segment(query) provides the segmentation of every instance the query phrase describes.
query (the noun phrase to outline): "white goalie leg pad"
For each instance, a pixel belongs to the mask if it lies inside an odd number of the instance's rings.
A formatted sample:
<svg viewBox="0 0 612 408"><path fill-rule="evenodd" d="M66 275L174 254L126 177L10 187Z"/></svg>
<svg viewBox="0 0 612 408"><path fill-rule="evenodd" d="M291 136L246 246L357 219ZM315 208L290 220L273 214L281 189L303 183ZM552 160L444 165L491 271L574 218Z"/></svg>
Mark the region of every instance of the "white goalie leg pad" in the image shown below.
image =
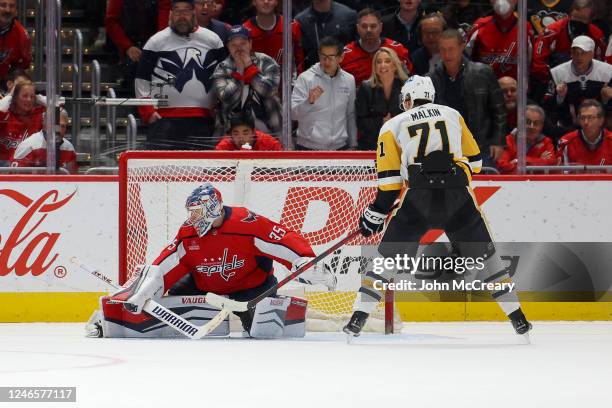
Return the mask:
<svg viewBox="0 0 612 408"><path fill-rule="evenodd" d="M120 303L124 303L125 307L135 314L139 314L142 310L146 301L150 299L158 299L162 297L164 293L164 276L161 268L157 265L147 265L142 268L139 277L111 295L111 300Z"/></svg>
<svg viewBox="0 0 612 408"><path fill-rule="evenodd" d="M182 335L172 328L146 313L135 315L123 309L122 304L107 303L108 296L100 299L102 314L101 324L104 337L121 338L165 338L182 337ZM205 324L218 314L219 309L206 303L205 296L168 296L157 300L160 304L197 326L201 326ZM206 337L228 336L230 332L229 319L225 319L219 326Z"/></svg>
<svg viewBox="0 0 612 408"><path fill-rule="evenodd" d="M306 328L305 320L307 307L307 301L301 298L280 296L266 298L257 304L255 310L250 332L250 336L255 338L304 337Z"/></svg>

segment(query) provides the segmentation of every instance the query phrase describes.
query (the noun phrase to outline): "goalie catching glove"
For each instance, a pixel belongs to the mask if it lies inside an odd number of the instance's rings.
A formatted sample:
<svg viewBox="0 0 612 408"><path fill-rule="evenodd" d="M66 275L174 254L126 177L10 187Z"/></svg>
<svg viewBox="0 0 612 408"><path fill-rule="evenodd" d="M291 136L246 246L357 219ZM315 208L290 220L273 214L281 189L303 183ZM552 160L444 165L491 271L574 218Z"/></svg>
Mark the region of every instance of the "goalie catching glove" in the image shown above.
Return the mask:
<svg viewBox="0 0 612 408"><path fill-rule="evenodd" d="M135 314L141 313L146 301L150 299L160 299L164 292L164 286L163 275L158 265L147 265L142 268L138 277L127 282L125 286L118 291L112 294L108 303L122 303L124 308L129 312Z"/></svg>
<svg viewBox="0 0 612 408"><path fill-rule="evenodd" d="M360 218L359 223L359 228L361 233L364 237L368 237L374 234L381 232L384 228L384 224L387 214L379 212L374 205L369 205L364 212Z"/></svg>
<svg viewBox="0 0 612 408"><path fill-rule="evenodd" d="M337 283L337 278L331 271L330 266L322 262L320 264L316 264L299 275L296 279L298 282L313 285L321 284L327 287L329 291L334 291ZM293 263L292 272L300 268L314 258L308 257L299 257Z"/></svg>

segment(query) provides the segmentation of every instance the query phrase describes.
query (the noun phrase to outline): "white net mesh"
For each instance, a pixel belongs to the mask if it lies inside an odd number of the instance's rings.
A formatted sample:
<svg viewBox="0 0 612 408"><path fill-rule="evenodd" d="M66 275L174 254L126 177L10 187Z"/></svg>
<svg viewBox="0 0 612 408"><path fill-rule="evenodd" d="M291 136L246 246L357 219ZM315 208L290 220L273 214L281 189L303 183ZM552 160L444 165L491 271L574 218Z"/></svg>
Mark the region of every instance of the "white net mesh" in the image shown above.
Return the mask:
<svg viewBox="0 0 612 408"><path fill-rule="evenodd" d="M151 262L173 238L186 216L184 201L193 189L205 181L211 182L222 193L224 205L242 206L282 224L289 229L301 232L313 247L316 254L321 252L357 228L357 221L365 206L373 200L376 189L376 172L373 159L256 159L166 158L161 153L157 158L131 158L121 163L127 167L122 178L126 188L124 200L125 233L124 242L125 270L128 278L136 265ZM327 261L338 278L337 291L324 293L318 288L291 283L284 292L307 298L309 302L309 315L307 321L309 330L338 330L349 318L365 262L359 255L359 245L376 243L374 239L358 237L329 257ZM383 302L372 316L369 329L379 331L384 330L384 309ZM287 272L283 265L275 264L276 276L283 277Z"/></svg>

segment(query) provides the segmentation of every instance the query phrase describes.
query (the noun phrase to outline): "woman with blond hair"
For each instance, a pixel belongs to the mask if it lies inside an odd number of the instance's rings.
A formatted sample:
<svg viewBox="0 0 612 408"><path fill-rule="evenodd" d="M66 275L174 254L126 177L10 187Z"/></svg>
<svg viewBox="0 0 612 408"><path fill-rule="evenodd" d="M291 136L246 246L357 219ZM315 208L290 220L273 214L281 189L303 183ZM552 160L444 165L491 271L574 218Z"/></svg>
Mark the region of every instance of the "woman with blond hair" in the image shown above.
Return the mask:
<svg viewBox="0 0 612 408"><path fill-rule="evenodd" d="M369 79L362 83L357 93L356 100L356 115L359 132L358 150L375 150L379 131L383 124L388 120L401 112L399 99L401 87L408 78L406 71L394 50L386 47L381 47L374 56L372 63L372 73Z"/></svg>
<svg viewBox="0 0 612 408"><path fill-rule="evenodd" d="M29 81L21 81L15 85L12 94L5 97L0 104L0 167L9 165L10 158L18 145L24 140L31 135L42 130L43 124L43 115L46 110L44 98L38 97L35 93L35 85Z"/></svg>

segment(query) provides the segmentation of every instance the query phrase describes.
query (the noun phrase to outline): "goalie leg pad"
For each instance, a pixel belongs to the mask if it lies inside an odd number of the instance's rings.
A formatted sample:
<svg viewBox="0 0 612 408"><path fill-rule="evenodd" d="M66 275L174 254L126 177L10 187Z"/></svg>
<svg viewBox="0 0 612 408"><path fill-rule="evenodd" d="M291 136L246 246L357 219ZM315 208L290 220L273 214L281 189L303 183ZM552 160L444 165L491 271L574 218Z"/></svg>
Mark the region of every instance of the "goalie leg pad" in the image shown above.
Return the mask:
<svg viewBox="0 0 612 408"><path fill-rule="evenodd" d="M125 310L121 304L108 302L109 296L100 297L100 309L102 313L101 325L104 337L119 338L168 338L181 337L180 333L146 313L134 314ZM218 314L219 309L205 303L205 296L170 296L159 299L158 303L196 325L201 326ZM229 319L227 319L207 336L229 336Z"/></svg>
<svg viewBox="0 0 612 408"><path fill-rule="evenodd" d="M141 312L145 302L150 299L160 299L164 292L164 276L160 267L156 265L145 265L136 279L128 283L116 292L111 295L110 300L119 303L123 303L125 308L137 315Z"/></svg>
<svg viewBox="0 0 612 408"><path fill-rule="evenodd" d="M304 337L306 328L305 321L307 306L307 301L300 298L279 296L279 297L267 297L256 305L250 332L251 337L258 338Z"/></svg>

